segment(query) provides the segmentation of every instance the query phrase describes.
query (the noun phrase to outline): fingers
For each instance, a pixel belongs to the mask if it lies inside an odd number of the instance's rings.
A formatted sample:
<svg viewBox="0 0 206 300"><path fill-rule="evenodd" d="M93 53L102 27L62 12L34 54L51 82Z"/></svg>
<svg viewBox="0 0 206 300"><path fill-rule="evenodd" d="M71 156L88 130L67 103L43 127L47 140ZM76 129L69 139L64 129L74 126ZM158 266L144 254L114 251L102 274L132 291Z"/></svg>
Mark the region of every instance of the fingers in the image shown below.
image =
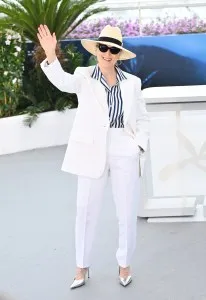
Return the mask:
<svg viewBox="0 0 206 300"><path fill-rule="evenodd" d="M48 29L47 25L44 25L44 29L46 33L46 35L51 35L49 28Z"/></svg>
<svg viewBox="0 0 206 300"><path fill-rule="evenodd" d="M46 32L43 25L41 25L38 27L38 31L41 38L45 37L46 36L47 36Z"/></svg>
<svg viewBox="0 0 206 300"><path fill-rule="evenodd" d="M56 42L57 42L55 32L51 35L49 28L48 29L47 25L43 25L41 24L38 28L37 36L40 43L40 44L49 38L49 40L53 38L53 41Z"/></svg>
<svg viewBox="0 0 206 300"><path fill-rule="evenodd" d="M55 31L52 36L53 37L55 41L57 41Z"/></svg>
<svg viewBox="0 0 206 300"><path fill-rule="evenodd" d="M41 38L48 36L52 36L51 35L49 28L48 29L47 25L43 25L41 24L38 28L38 32Z"/></svg>
<svg viewBox="0 0 206 300"><path fill-rule="evenodd" d="M40 34L38 33L37 32L37 36L40 42L41 42L42 38Z"/></svg>

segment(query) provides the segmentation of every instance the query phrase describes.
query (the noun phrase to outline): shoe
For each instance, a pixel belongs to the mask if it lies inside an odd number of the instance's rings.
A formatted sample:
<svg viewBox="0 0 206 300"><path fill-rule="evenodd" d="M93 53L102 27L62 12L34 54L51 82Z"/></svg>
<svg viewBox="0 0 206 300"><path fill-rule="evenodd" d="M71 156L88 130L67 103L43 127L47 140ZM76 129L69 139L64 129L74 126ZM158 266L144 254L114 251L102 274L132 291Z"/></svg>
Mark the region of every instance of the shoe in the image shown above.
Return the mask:
<svg viewBox="0 0 206 300"><path fill-rule="evenodd" d="M125 287L129 285L132 281L132 277L133 276L129 275L125 278L126 277L121 277L120 274L120 266L119 269L119 281L120 285L124 286Z"/></svg>
<svg viewBox="0 0 206 300"><path fill-rule="evenodd" d="M89 268L85 268L85 272L84 277L83 279L75 279L74 277L74 280L70 287L70 289L73 289L78 288L84 285L85 285L86 281L86 274L88 279L89 277L90 279L89 272Z"/></svg>

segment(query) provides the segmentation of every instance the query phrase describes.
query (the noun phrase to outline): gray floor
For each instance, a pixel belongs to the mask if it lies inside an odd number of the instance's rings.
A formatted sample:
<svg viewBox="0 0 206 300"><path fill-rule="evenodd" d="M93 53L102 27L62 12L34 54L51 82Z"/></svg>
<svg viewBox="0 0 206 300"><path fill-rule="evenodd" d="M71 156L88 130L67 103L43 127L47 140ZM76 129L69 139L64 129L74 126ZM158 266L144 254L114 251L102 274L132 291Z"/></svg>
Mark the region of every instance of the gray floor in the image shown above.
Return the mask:
<svg viewBox="0 0 206 300"><path fill-rule="evenodd" d="M73 279L75 267L74 252L74 235L76 178L60 171L61 164L66 147L57 147L48 149L38 150L0 157L0 182L1 186L0 211L0 300L6 299L21 300L39 300L120 299L161 300L199 300L206 299L206 223L149 224L143 219L137 221L138 232L136 253L132 267L134 280L131 286L125 289L117 284L117 267L115 257L115 252L117 244L117 224L109 184L107 188L93 253L93 265L91 269L91 278L86 286L78 290L70 291L69 286Z"/></svg>

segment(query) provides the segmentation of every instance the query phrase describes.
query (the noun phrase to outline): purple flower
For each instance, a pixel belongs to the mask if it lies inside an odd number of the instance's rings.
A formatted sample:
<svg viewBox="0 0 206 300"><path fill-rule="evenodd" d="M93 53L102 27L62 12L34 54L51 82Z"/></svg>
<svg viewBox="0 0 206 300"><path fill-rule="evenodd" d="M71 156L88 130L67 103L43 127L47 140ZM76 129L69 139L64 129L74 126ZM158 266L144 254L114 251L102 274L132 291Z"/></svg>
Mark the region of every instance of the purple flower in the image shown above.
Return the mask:
<svg viewBox="0 0 206 300"><path fill-rule="evenodd" d="M172 34L185 33L206 32L206 20L200 19L196 14L190 18L185 18L181 19L175 18L158 18L156 21L152 20L148 23L141 26L142 35L161 35ZM67 38L73 38L77 39L84 38L94 38L98 37L100 32L105 25L109 24L112 26L117 26L121 28L123 36L140 36L140 25L138 19L134 20L121 20L109 17L106 18L98 19L91 21L86 21L81 24L77 27L71 33L67 35Z"/></svg>

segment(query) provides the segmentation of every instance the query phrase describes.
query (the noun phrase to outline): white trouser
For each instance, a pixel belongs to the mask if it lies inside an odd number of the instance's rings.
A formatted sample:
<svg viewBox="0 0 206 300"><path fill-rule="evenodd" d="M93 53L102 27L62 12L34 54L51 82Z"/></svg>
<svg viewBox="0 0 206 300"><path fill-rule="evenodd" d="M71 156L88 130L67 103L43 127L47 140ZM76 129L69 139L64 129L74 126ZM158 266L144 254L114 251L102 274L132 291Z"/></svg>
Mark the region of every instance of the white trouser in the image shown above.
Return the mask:
<svg viewBox="0 0 206 300"><path fill-rule="evenodd" d="M139 194L139 178L138 159L139 151L133 139L124 132L123 129L115 129L109 129L108 140L107 162L103 175L97 179L79 176L78 179L77 204L76 229L75 231L76 245L76 262L78 267L89 267L91 263L91 250L95 233L95 229L97 223L105 186L108 178L110 172L113 196L115 202L117 215L119 223L119 246L116 255L119 266L126 267L130 265L131 260L136 244L136 231L137 209Z"/></svg>

